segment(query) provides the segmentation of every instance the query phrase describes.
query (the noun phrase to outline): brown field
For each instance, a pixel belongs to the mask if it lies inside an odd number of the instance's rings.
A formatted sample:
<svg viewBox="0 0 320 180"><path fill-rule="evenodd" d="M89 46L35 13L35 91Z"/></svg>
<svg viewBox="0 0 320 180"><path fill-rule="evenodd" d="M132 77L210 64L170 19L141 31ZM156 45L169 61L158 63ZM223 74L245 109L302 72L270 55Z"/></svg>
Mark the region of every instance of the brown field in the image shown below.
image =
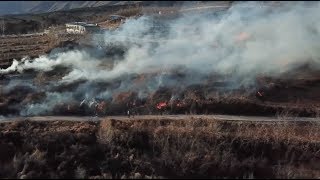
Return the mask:
<svg viewBox="0 0 320 180"><path fill-rule="evenodd" d="M81 106L81 98L69 102L57 103L42 117L21 117L21 110L27 105L46 102L46 92L71 92L84 82L79 81L64 85L56 83L69 73L70 69L56 66L54 70L44 72L28 70L21 74L15 72L0 75L0 178L88 178L92 179L111 178L285 178L320 178L320 93L320 72L312 69L312 65L306 64L276 78L270 77L257 77L255 87L241 87L235 90L220 91L219 88L227 87L228 82L221 82L211 76L203 82L180 89L161 87L140 100L137 91L129 90L114 93L111 100L105 100L101 111L94 110L87 105ZM42 31L44 27L54 25L62 29L64 22L86 20L99 23L100 27L113 29L118 27L122 22L110 22L106 17L112 13L128 17L135 17L144 14L156 14L161 10L162 16L175 17L180 7L143 7L136 5L128 8L120 7L100 7L93 10L75 10L68 12L47 13L33 16L23 15L11 19L7 27L12 29L13 34L28 31ZM71 44L72 48L84 48L85 43L89 42L90 36L82 36L50 33L25 36L7 36L0 38L0 68L8 68L14 59L20 59L25 56L36 57L45 54L58 47L65 48ZM148 82L148 76L158 76L157 72L150 74L139 74L131 77L130 83L139 85ZM112 88L124 80L120 78L107 83L92 83L92 88ZM117 47L105 47L106 56L119 55L126 50ZM159 102L168 102L166 108L160 112L156 107ZM172 71L172 77L186 76L185 72ZM113 63L103 62L101 68L111 68ZM175 92L179 90L179 99L170 101ZM129 108L134 118L123 117ZM2 90L11 82L17 82L7 91ZM264 100L258 98L256 92L264 92ZM31 89L19 81L34 85L35 89ZM55 84L52 89L42 88L51 83ZM134 101L135 105L132 109L127 105ZM2 121L2 116L14 117ZM101 117L87 117L95 114ZM211 114L229 114L219 116ZM29 28L31 22L35 23Z"/></svg>
<svg viewBox="0 0 320 180"><path fill-rule="evenodd" d="M38 55L43 55L47 53L56 47L61 46L64 42L71 41L75 42L79 41L79 35L71 35L63 34L59 35L39 33L39 34L24 35L10 36L0 37L0 68L5 68L11 65L13 59L19 60L26 56L33 58L40 56Z"/></svg>
<svg viewBox="0 0 320 180"><path fill-rule="evenodd" d="M320 127L318 122L257 122L235 121L223 121L202 118L175 119L177 120L163 118L141 119L137 117L133 120L125 120L107 119L100 121L24 121L5 122L0 124L1 150L0 162L1 166L0 173L0 178L121 178L219 178L316 178L320 177L319 160Z"/></svg>

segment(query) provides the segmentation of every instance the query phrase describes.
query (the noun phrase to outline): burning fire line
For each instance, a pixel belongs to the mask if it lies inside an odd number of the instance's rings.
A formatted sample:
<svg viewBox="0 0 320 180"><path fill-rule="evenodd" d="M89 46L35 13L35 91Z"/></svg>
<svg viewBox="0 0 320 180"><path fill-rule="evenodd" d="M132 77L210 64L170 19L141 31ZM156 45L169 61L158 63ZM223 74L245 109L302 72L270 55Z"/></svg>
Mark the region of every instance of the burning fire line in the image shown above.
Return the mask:
<svg viewBox="0 0 320 180"><path fill-rule="evenodd" d="M159 110L164 109L166 106L167 108L167 103L165 102L161 102L157 104L156 108Z"/></svg>

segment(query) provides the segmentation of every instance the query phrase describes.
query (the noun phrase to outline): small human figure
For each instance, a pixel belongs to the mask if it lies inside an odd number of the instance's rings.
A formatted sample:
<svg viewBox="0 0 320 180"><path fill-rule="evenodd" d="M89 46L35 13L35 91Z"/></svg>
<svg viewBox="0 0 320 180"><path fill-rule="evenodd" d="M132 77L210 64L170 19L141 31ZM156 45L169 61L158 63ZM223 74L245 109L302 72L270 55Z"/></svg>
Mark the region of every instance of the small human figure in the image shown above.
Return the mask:
<svg viewBox="0 0 320 180"><path fill-rule="evenodd" d="M94 107L94 111L95 117L98 117L98 104L95 104Z"/></svg>
<svg viewBox="0 0 320 180"><path fill-rule="evenodd" d="M265 96L263 91L259 91L256 93L256 97L263 102L265 101Z"/></svg>
<svg viewBox="0 0 320 180"><path fill-rule="evenodd" d="M128 118L130 118L130 110L127 111Z"/></svg>

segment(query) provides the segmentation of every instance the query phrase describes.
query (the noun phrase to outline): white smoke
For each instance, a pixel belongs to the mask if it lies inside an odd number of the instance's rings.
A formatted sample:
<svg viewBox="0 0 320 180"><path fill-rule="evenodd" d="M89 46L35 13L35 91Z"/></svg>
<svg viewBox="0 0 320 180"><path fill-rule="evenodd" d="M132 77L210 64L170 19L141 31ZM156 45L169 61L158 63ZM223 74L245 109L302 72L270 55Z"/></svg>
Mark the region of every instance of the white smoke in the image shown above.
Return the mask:
<svg viewBox="0 0 320 180"><path fill-rule="evenodd" d="M273 9L250 2L245 4L239 4L230 8L221 19L209 16L189 14L169 23L169 32L162 38L160 32L150 33L154 25L151 17L142 17L138 19L129 19L119 30L105 33L105 43L120 42L135 42L139 45L131 44L125 58L114 66L112 70L99 69L99 60L91 58L86 52L74 51L58 54L57 59L51 59L45 56L37 58L31 62L27 60L18 65L16 60L8 69L2 69L0 73L7 73L17 69L34 69L47 71L58 65L72 66L73 70L63 78L63 82L70 82L80 79L96 80L94 79L109 80L128 73L145 73L152 67L170 67L180 65L203 72L212 71L224 74L234 72L239 77L250 80L260 73L276 75L290 69L294 64L312 60L319 62L319 32L320 24L317 20L320 16L318 3L308 8L299 4L283 8ZM238 36L245 32L246 37L241 40ZM155 48L150 42L158 43Z"/></svg>
<svg viewBox="0 0 320 180"><path fill-rule="evenodd" d="M50 92L46 93L46 99L41 103L32 104L28 104L26 108L21 111L20 115L24 116L29 115L47 115L51 113L52 109L56 106L64 103L69 102L74 99L73 98L72 93L69 92L65 93L59 93L55 92L53 93Z"/></svg>
<svg viewBox="0 0 320 180"><path fill-rule="evenodd" d="M16 71L19 64L19 62L18 61L14 59L11 66L5 69L0 69L0 73L3 74L5 74Z"/></svg>
<svg viewBox="0 0 320 180"><path fill-rule="evenodd" d="M78 80L101 81L112 82L116 79L131 74L141 74L165 71L169 69L184 67L191 73L182 81L173 80L161 73L155 78L149 79L143 87L135 85L128 79L115 89L106 89L96 94L92 91L82 87L84 91L90 91L90 98L95 95L102 97L110 97L114 91L142 88L138 96L145 97L147 93L161 86L183 86L201 82L204 76L213 73L228 75L240 85L252 85L256 77L261 74L271 76L278 76L285 72L290 70L299 65L306 63L312 63L314 68L319 68L320 56L320 33L320 18L319 3L315 2L313 6L309 7L299 3L277 7L260 6L257 2L237 3L221 16L214 16L210 13L204 14L186 14L177 19L165 22L163 27L154 23L155 19L151 17L143 16L137 19L130 19L118 29L104 34L104 44L121 44L128 48L122 60L113 62L111 70L100 65L105 61L94 57L84 51L75 50L56 54L56 57L44 56L31 60L25 60L20 63L16 61L7 69L0 69L0 75L15 71L22 72L28 69L32 69L40 71L49 71L58 66L71 67L71 72L62 78L61 83L70 83ZM31 108L33 113L36 109L42 111L52 107L40 104ZM159 26L158 30L153 30Z"/></svg>
<svg viewBox="0 0 320 180"><path fill-rule="evenodd" d="M125 58L120 62L110 71L101 70L94 73L93 77L89 70L82 74L85 78L92 79L102 79L115 78L127 73L143 73L148 71L152 67L164 68L182 65L201 72L217 72L221 74L235 73L233 75L245 83L252 83L257 74L278 75L289 70L296 65L310 62L319 63L319 51L320 45L318 44L320 23L316 21L320 16L318 3L311 7L306 7L299 4L272 9L266 6L260 6L253 1L248 4L239 4L231 8L221 19L199 15L186 15L169 24L169 33L164 37L159 37L159 33L147 33L152 27L152 18L144 17L136 20L134 19L128 20L119 30L110 33L106 33L105 38L106 42L136 42L140 45L132 45L126 54ZM149 42L158 42L156 48ZM70 76L74 76L79 73L70 74Z"/></svg>

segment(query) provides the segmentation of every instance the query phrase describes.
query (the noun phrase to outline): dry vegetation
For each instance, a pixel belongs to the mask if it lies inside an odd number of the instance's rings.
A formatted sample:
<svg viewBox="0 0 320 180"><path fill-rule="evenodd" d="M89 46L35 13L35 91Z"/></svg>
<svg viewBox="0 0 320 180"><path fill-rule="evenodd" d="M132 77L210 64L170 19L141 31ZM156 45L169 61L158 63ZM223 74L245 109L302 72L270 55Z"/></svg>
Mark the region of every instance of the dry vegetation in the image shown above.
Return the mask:
<svg viewBox="0 0 320 180"><path fill-rule="evenodd" d="M241 122L215 121L211 119L195 119L173 120L160 118L157 119L124 121L109 119L100 122L42 121L20 121L0 123L0 178L320 178L320 122ZM208 95L203 92L206 99L190 91L186 96L186 106L179 108L168 110L168 113L190 113L199 114L222 113L261 115L275 115L282 120L290 116L319 116L319 106L312 107L307 104L314 104L312 100L318 98L310 95L309 102L293 102L293 98L286 102L271 96L269 101L263 103L251 97L253 94L216 94ZM69 38L55 38L44 36L21 39L1 39L0 48L2 53L1 62L3 66L8 66L12 59L27 55L35 56L48 51ZM25 94L21 91L12 91L13 95L2 95L0 112L5 113L11 113L7 108L11 101L18 104L45 98L44 94ZM140 15L144 13L157 13L160 9L163 14L169 14L176 9L165 8L159 9L135 7L128 9L114 10L115 14L130 17ZM154 107L158 100L168 100L172 93L164 91L156 94L146 107ZM42 84L49 80L57 80L61 76L57 75L48 76L40 73L35 77L35 83ZM293 97L290 93L296 89L280 88L276 92L282 97ZM124 108L119 105L110 108L109 113L122 113ZM106 16L102 12L97 14L96 21L99 17L104 21ZM318 88L309 88L309 94L315 95ZM117 27L120 23L105 24L110 27ZM146 108L140 114L146 114L152 112ZM17 96L23 93L23 98ZM301 93L301 97L308 95ZM272 95L277 94L270 91Z"/></svg>
<svg viewBox="0 0 320 180"><path fill-rule="evenodd" d="M33 56L37 56L41 54L44 54L50 47L50 37L46 35L35 35L37 36L23 37L13 37L1 38L0 41L0 63L1 67L10 65L13 59L19 59L26 55Z"/></svg>
<svg viewBox="0 0 320 180"><path fill-rule="evenodd" d="M142 15L142 8L140 7L135 7L133 8L125 9L121 9L114 14L127 17L129 17L135 16Z"/></svg>
<svg viewBox="0 0 320 180"><path fill-rule="evenodd" d="M0 38L0 68L5 68L11 65L13 59L19 60L25 56L34 57L38 57L39 55L43 55L47 53L51 50L57 47L63 47L63 43L69 41L73 41L74 43L78 42L82 39L85 39L85 37L77 35L67 34L56 35L54 34L34 34L36 35L24 36L7 36L3 38Z"/></svg>
<svg viewBox="0 0 320 180"><path fill-rule="evenodd" d="M1 163L0 178L6 178L104 178L215 178L219 177L240 178L315 178L320 177L319 145L320 139L320 127L318 122L239 122L217 121L206 119L171 120L158 118L160 119L137 120L125 121L109 119L98 122L89 122L53 121L47 122L21 121L1 123L0 128Z"/></svg>

